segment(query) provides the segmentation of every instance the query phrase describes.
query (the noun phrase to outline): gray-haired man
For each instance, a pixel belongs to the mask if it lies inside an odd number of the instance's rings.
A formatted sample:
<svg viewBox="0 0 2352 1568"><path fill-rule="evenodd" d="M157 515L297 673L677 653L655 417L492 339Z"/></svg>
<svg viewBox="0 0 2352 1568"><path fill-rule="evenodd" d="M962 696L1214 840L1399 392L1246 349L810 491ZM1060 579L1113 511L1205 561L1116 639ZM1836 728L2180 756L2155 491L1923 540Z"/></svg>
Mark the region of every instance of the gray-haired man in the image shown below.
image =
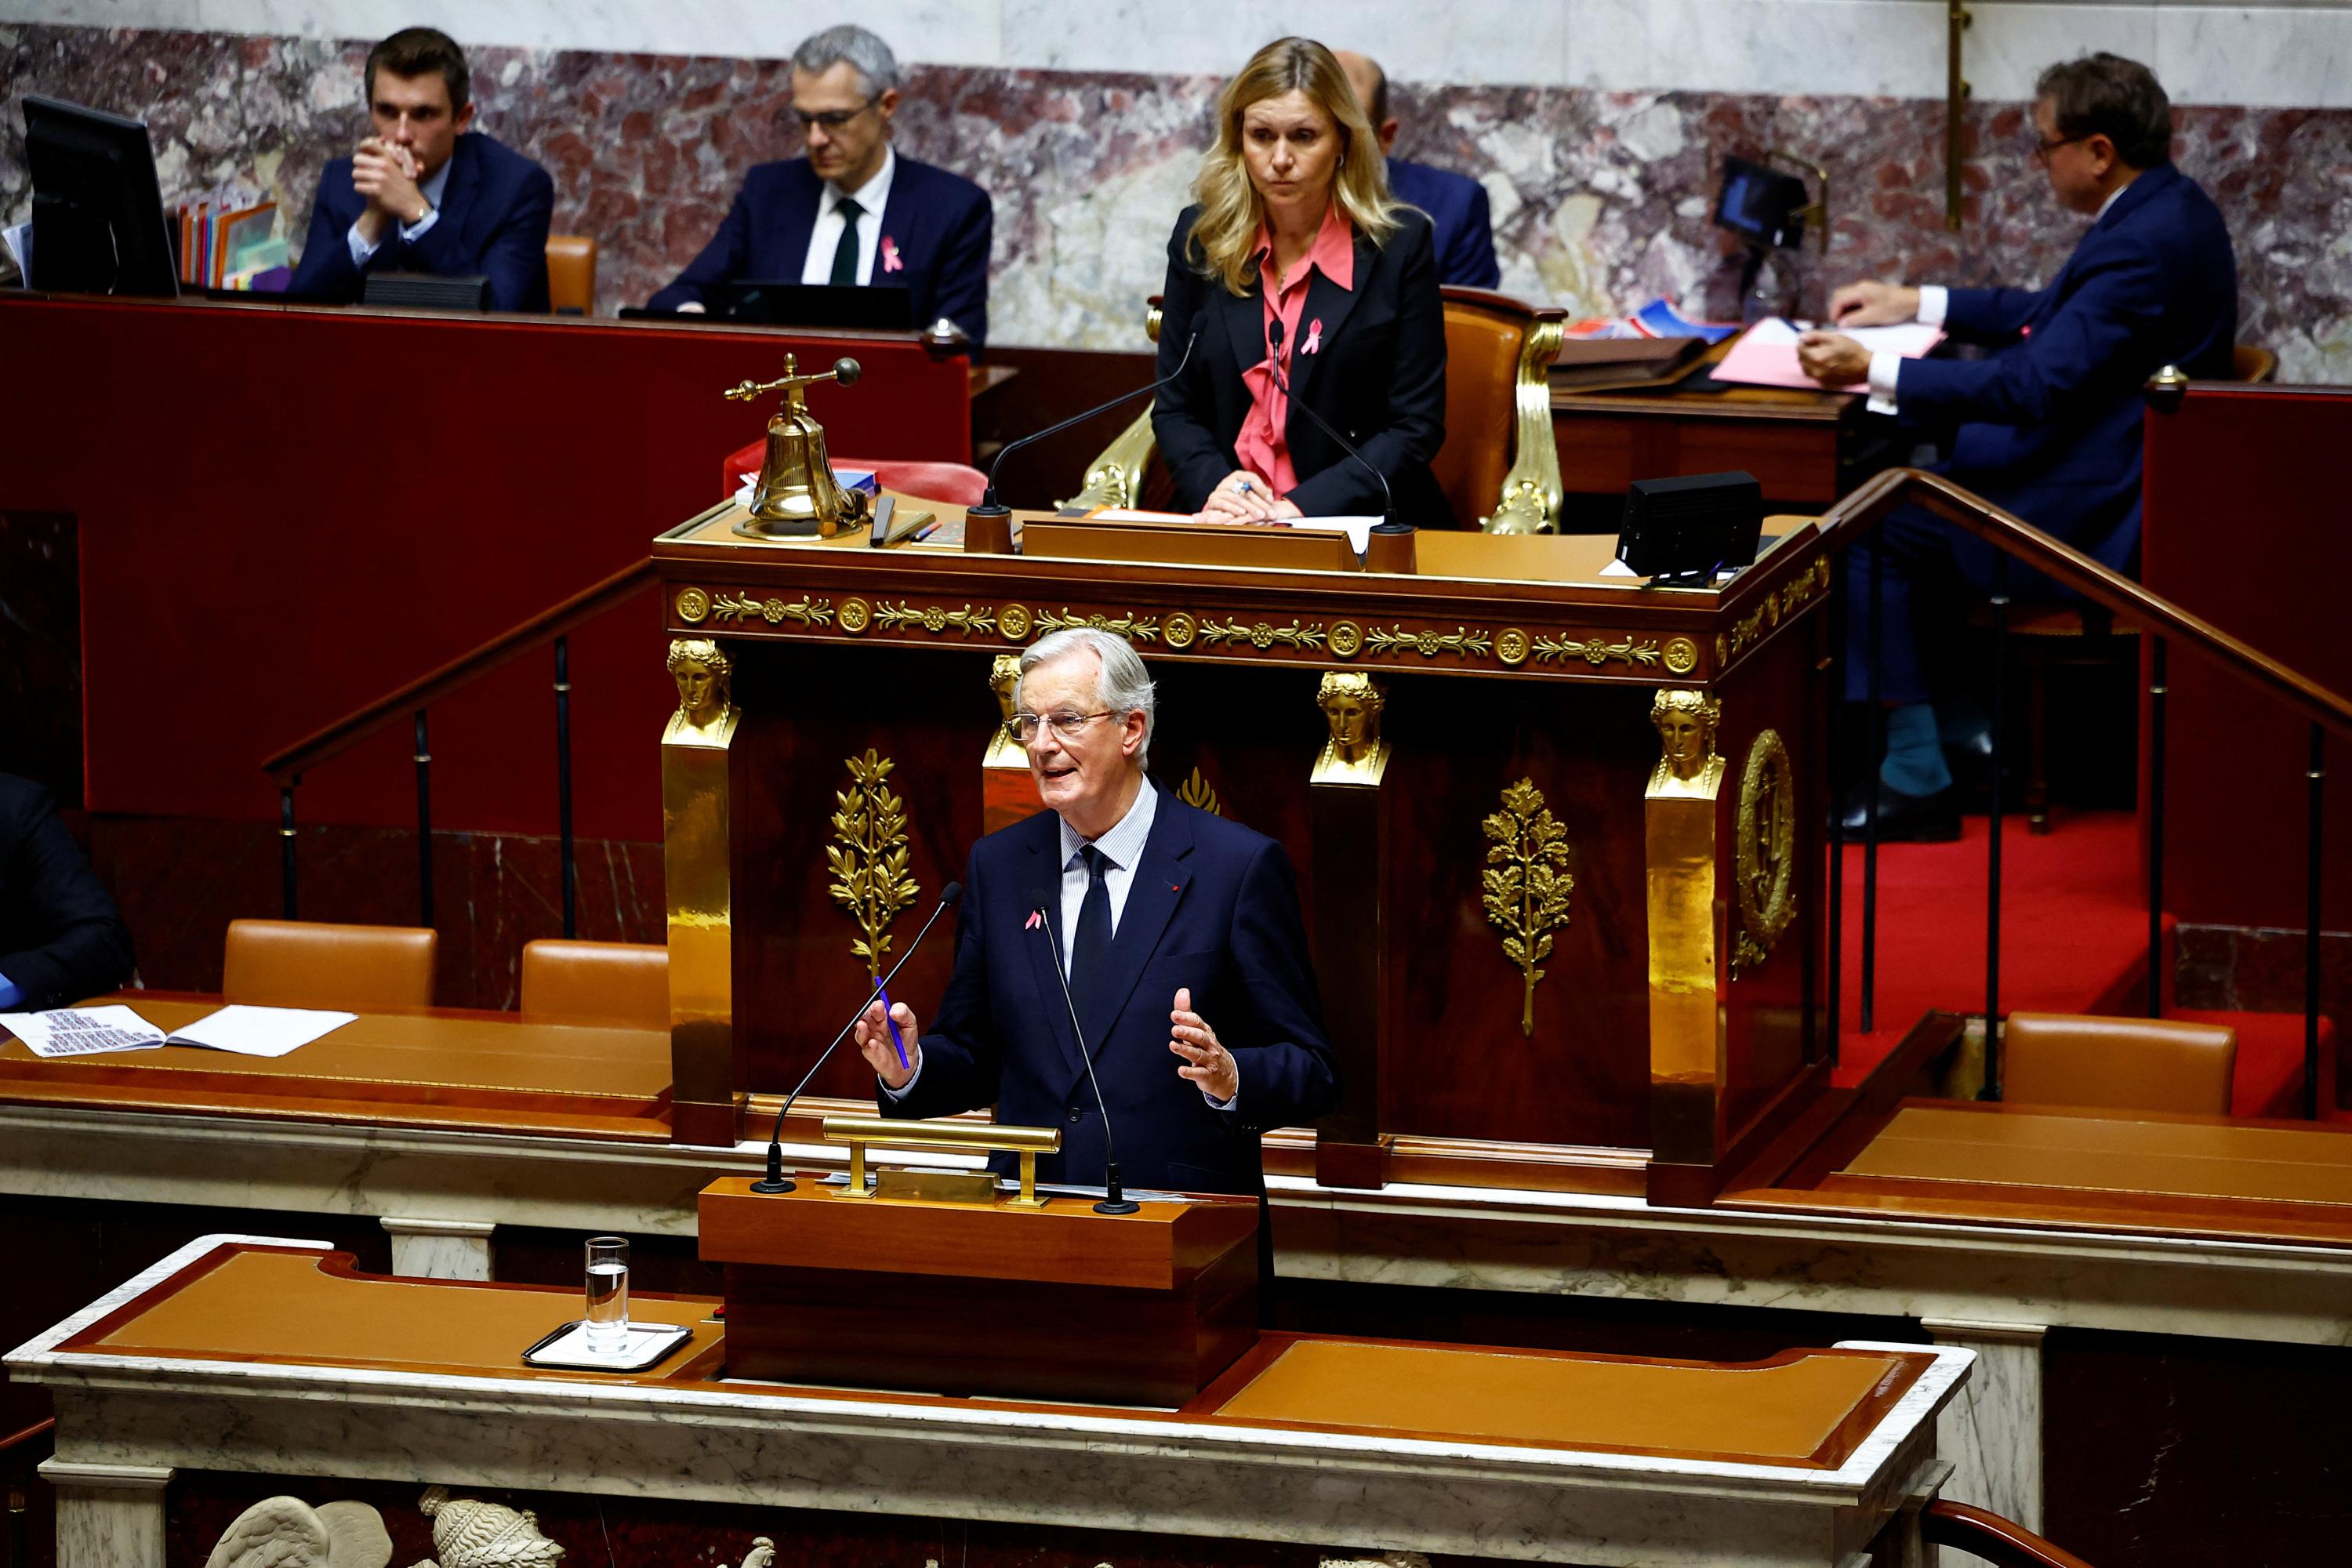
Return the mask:
<svg viewBox="0 0 2352 1568"><path fill-rule="evenodd" d="M807 139L804 157L755 165L749 173L717 235L674 282L651 298L649 308L694 311L707 309L719 286L749 280L902 289L910 293L910 320L919 326L950 319L980 347L986 337L988 269L993 212L987 194L968 179L895 153L891 138L901 79L898 64L886 43L867 30L846 24L813 35L793 56L793 113Z"/></svg>
<svg viewBox="0 0 2352 1568"><path fill-rule="evenodd" d="M1259 1131L1312 1121L1337 1103L1338 1069L1326 1037L1291 868L1280 844L1159 791L1144 772L1155 712L1152 682L1130 646L1112 633L1080 628L1044 637L1024 655L1013 722L1047 810L978 842L965 872L955 967L929 1034L903 1002L891 1010L909 1049L902 1063L877 1003L856 1025L857 1046L877 1071L885 1114L933 1117L993 1104L1000 1122L1061 1127L1064 1152L1039 1161L1042 1180L1102 1184L1110 1146L1081 1052L1093 1058L1128 1182L1143 1188L1252 1194L1262 1189Z"/></svg>

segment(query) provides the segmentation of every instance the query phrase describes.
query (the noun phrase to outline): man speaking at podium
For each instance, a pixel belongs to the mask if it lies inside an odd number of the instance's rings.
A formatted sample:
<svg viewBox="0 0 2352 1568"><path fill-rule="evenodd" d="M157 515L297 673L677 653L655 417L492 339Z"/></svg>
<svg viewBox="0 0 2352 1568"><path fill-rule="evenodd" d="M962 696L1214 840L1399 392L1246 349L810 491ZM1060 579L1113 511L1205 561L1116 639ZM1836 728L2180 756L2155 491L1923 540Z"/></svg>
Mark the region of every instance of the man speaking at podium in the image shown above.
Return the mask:
<svg viewBox="0 0 2352 1568"><path fill-rule="evenodd" d="M903 1002L889 1010L906 1050L903 1060L878 1000L855 1027L857 1046L880 1079L879 1106L886 1116L936 1117L994 1104L1000 1123L1062 1127L1063 1153L1039 1160L1041 1180L1100 1184L1113 1142L1127 1184L1139 1188L1244 1194L1261 1192L1260 1131L1311 1121L1337 1103L1337 1066L1326 1038L1290 863L1278 843L1160 792L1145 773L1156 705L1145 665L1121 637L1077 627L1040 639L1022 658L1013 724L1047 810L978 842L965 873L954 970L929 1033ZM1112 1122L1108 1138L1081 1050L1083 1038Z"/></svg>

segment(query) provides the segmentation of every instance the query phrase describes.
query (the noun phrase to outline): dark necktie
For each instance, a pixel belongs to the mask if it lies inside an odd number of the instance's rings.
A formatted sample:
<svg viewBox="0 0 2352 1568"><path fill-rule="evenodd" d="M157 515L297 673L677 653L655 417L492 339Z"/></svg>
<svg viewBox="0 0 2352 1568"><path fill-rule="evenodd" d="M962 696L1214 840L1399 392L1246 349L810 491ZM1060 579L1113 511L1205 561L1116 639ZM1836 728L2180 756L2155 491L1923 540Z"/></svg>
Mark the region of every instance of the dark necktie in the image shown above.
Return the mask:
<svg viewBox="0 0 2352 1568"><path fill-rule="evenodd" d="M1095 1023L1102 992L1107 986L1113 934L1109 896L1105 876L1112 862L1092 845L1081 848L1089 879L1070 942L1072 989L1080 1019L1090 1027ZM1088 1039L1088 1047L1097 1043Z"/></svg>
<svg viewBox="0 0 2352 1568"><path fill-rule="evenodd" d="M859 282L860 248L857 226L863 210L855 200L845 197L839 202L836 210L844 220L843 231L834 257L829 282L835 286L856 286Z"/></svg>

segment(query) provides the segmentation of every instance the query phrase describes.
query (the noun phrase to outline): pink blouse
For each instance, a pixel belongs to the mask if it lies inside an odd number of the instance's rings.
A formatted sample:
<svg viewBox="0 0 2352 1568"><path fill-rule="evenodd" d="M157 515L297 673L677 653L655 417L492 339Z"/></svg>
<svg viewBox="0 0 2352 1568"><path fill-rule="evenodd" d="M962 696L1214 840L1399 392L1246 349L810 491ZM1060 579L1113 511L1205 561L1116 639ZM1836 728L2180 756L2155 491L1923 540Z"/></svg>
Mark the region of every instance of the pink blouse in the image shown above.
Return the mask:
<svg viewBox="0 0 2352 1568"><path fill-rule="evenodd" d="M1274 247L1270 230L1262 226L1256 253L1266 327L1280 319L1283 330L1279 360L1285 382L1291 378L1294 355L1320 352L1320 320L1300 324L1311 273L1318 271L1342 289L1353 291L1354 229L1336 202L1330 205L1306 258L1276 283L1266 280ZM1236 456L1241 468L1266 478L1277 496L1284 497L1299 482L1291 463L1286 438L1288 400L1274 377L1275 356L1270 355L1242 374L1252 404L1236 438Z"/></svg>

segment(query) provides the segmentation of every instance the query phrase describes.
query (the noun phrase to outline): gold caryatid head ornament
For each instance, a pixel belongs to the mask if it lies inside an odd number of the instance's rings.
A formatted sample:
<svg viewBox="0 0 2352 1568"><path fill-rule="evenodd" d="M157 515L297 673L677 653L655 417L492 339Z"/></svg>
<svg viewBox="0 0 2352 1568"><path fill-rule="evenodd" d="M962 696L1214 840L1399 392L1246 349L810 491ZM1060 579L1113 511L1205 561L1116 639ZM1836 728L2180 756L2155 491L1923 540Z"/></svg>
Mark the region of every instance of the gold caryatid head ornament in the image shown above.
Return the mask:
<svg viewBox="0 0 2352 1568"><path fill-rule="evenodd" d="M1654 790L1673 782L1703 788L1719 781L1723 763L1715 748L1721 715L1721 700L1696 689L1661 689L1654 694L1650 718L1662 742L1662 754L1652 782Z"/></svg>

